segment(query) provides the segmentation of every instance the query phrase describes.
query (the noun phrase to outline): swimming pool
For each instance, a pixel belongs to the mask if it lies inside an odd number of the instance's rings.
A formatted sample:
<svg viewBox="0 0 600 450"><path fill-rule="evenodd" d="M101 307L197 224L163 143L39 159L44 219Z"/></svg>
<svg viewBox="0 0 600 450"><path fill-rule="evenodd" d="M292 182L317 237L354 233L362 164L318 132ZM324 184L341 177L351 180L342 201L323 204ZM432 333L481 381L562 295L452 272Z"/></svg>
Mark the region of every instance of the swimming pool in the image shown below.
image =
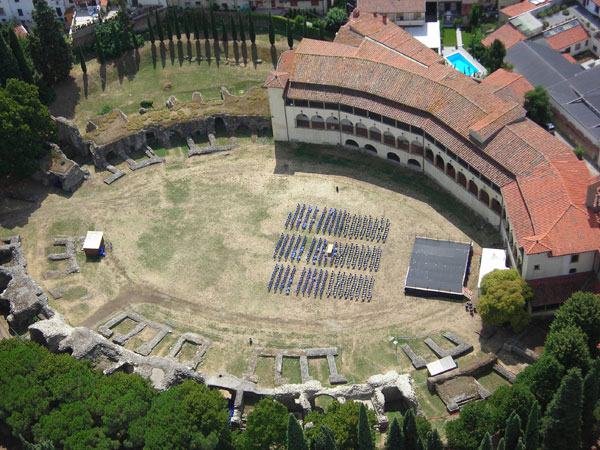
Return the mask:
<svg viewBox="0 0 600 450"><path fill-rule="evenodd" d="M472 64L460 53L454 53L446 58L455 68L464 74L468 75L472 75L480 71Z"/></svg>

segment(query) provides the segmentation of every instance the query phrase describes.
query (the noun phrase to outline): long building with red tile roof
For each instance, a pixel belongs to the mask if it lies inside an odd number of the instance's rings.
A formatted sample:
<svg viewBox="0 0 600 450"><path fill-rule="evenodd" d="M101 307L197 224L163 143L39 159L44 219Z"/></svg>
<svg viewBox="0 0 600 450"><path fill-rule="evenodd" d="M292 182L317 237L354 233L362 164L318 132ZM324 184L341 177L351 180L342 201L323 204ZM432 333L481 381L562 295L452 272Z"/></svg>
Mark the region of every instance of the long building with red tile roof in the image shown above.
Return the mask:
<svg viewBox="0 0 600 450"><path fill-rule="evenodd" d="M303 39L298 47L283 54L276 69L267 78L274 136L277 140L339 145L352 149L362 149L423 173L433 179L488 222L497 226L509 252L511 264L529 281L598 270L597 261L600 248L600 227L597 214L600 209L600 179L592 180L584 162L577 160L570 148L526 117L522 104L523 94L532 87L522 76L501 70L481 83L457 71L442 58L397 26L376 16L355 11L347 24L341 28L333 43Z"/></svg>
<svg viewBox="0 0 600 450"><path fill-rule="evenodd" d="M569 47L586 40L590 37L587 32L582 25L578 25L565 31L563 31L546 38L546 40L553 49L558 51L562 51Z"/></svg>
<svg viewBox="0 0 600 450"><path fill-rule="evenodd" d="M492 33L485 37L481 42L485 47L489 47L496 39L500 40L504 45L507 50L520 41L527 38L520 32L510 23L506 23Z"/></svg>

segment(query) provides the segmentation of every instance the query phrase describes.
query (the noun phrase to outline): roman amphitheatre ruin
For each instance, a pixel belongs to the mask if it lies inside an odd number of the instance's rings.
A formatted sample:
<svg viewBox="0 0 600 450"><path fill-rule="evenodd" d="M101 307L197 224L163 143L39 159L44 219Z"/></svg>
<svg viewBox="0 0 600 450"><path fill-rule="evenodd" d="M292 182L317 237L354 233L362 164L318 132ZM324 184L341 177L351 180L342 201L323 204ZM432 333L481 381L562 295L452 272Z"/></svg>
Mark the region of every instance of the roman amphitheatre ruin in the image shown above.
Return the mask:
<svg viewBox="0 0 600 450"><path fill-rule="evenodd" d="M498 232L423 175L360 150L308 144L273 142L267 109L248 115L243 102L267 105L260 87L241 98L223 91L224 102L216 106L197 93L190 99L169 98L170 104L147 115L115 111L89 122L85 128L57 118L63 150L90 173L73 194L27 182L22 188L38 198L33 202L7 197L0 199L2 313L15 333L26 333L29 324L31 336L54 350L92 359L105 372L132 370L150 378L159 389L188 376L236 395L241 419L241 402L252 403L253 396L273 395L291 408L310 409L320 396L366 400L373 404L382 423L386 413L412 406L430 418L444 415L447 407L425 387L426 370L416 368L401 347L404 343L429 363L457 346L448 335L473 347L457 360L460 369L499 349L507 337L501 329L491 339L482 339L480 317L466 313L462 300L405 296L404 285L415 237L427 237L474 244L466 288L476 292L481 248L502 246ZM331 262L315 263L302 254L290 291L286 293L288 274L280 276L274 290L267 287L275 265L295 266L276 246L283 234L298 240L307 236L306 253L314 236L341 244L358 244L364 252L380 248L378 269L343 268ZM390 223L385 242L364 236L354 237L305 229L287 221L304 204L318 221L324 211L334 210ZM316 293L318 285L307 295L296 291L302 268L354 273L363 285L373 278L370 302L357 291L353 298ZM106 255L102 258L87 258L80 246L89 230L103 231ZM492 371L478 380L483 391L492 391L507 381ZM516 372L524 365L505 351L498 353L505 367ZM390 394L389 385L396 387L400 395ZM393 405L396 398L403 400L401 408ZM437 343L437 354L426 342ZM29 286L29 295L18 290Z"/></svg>

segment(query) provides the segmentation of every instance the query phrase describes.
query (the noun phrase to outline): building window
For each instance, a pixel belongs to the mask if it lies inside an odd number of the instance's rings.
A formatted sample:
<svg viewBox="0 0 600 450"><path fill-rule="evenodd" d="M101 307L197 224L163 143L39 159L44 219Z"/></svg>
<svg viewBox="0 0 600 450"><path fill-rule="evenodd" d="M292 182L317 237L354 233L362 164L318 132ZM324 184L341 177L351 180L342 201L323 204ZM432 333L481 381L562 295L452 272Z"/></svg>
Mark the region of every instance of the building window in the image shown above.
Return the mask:
<svg viewBox="0 0 600 450"><path fill-rule="evenodd" d="M576 268L572 268L569 270L569 274L573 274L577 272L577 269Z"/></svg>
<svg viewBox="0 0 600 450"><path fill-rule="evenodd" d="M536 271L540 270L540 266L541 265L537 264L535 265L534 266L534 270Z"/></svg>
<svg viewBox="0 0 600 450"><path fill-rule="evenodd" d="M319 1L317 0L312 0L311 3L312 6L317 6L319 5Z"/></svg>
<svg viewBox="0 0 600 450"><path fill-rule="evenodd" d="M58 7L56 7L57 16L60 16L58 17L62 16L62 12L60 8Z"/></svg>
<svg viewBox="0 0 600 450"><path fill-rule="evenodd" d="M571 264L576 263L579 261L579 255L575 254L577 255L571 255Z"/></svg>
<svg viewBox="0 0 600 450"><path fill-rule="evenodd" d="M566 47L564 50L565 53L570 53L570 47Z"/></svg>
<svg viewBox="0 0 600 450"><path fill-rule="evenodd" d="M4 9L2 8L0 8L0 15L4 16L5 14Z"/></svg>
<svg viewBox="0 0 600 450"><path fill-rule="evenodd" d="M22 9L18 9L17 11L19 16L23 16L23 12Z"/></svg>
<svg viewBox="0 0 600 450"><path fill-rule="evenodd" d="M575 46L575 51L579 50L581 47L581 43L577 43Z"/></svg>
<svg viewBox="0 0 600 450"><path fill-rule="evenodd" d="M292 0L290 4L292 4L290 5L294 7L298 6L298 5L297 1Z"/></svg>

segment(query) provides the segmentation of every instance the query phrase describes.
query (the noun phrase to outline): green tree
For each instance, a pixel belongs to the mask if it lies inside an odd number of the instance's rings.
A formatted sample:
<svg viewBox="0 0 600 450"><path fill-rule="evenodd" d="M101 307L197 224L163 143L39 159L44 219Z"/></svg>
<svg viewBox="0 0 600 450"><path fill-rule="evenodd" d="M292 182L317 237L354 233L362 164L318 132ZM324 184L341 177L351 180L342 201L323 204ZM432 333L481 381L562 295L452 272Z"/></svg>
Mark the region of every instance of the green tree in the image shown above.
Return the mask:
<svg viewBox="0 0 600 450"><path fill-rule="evenodd" d="M357 450L374 450L374 439L368 422L365 405L361 403L359 411L358 434L358 443Z"/></svg>
<svg viewBox="0 0 600 450"><path fill-rule="evenodd" d="M301 427L296 418L293 414L290 414L289 417L287 429L287 450L309 450Z"/></svg>
<svg viewBox="0 0 600 450"><path fill-rule="evenodd" d="M56 133L56 127L47 107L40 103L38 88L19 80L8 79L5 88L0 89L0 133L3 137L0 141L0 175L8 175L27 176L33 173L39 166L39 162L48 152L44 145L47 141L55 139Z"/></svg>
<svg viewBox="0 0 600 450"><path fill-rule="evenodd" d="M252 44L255 44L256 37L254 24L251 11L249 11L248 14L248 28L250 40Z"/></svg>
<svg viewBox="0 0 600 450"><path fill-rule="evenodd" d="M485 433L478 450L493 450L492 445L491 439L489 434L487 433Z"/></svg>
<svg viewBox="0 0 600 450"><path fill-rule="evenodd" d="M496 450L505 450L505 442L504 438L501 438L499 442Z"/></svg>
<svg viewBox="0 0 600 450"><path fill-rule="evenodd" d="M302 35L303 37L307 37L307 24L306 17L304 16L302 16L303 23L302 28Z"/></svg>
<svg viewBox="0 0 600 450"><path fill-rule="evenodd" d="M418 444L417 442L419 437L415 415L413 410L409 409L405 414L403 420L403 431L405 450L418 450Z"/></svg>
<svg viewBox="0 0 600 450"><path fill-rule="evenodd" d="M551 332L547 335L545 343L546 346L545 351L556 358L567 370L573 368L578 368L585 373L590 369L592 363L587 344L587 338L580 328L572 325L568 325L564 327Z"/></svg>
<svg viewBox="0 0 600 450"><path fill-rule="evenodd" d="M288 17L286 25L286 30L288 46L289 46L290 50L293 48L293 37L291 25L290 20L290 18Z"/></svg>
<svg viewBox="0 0 600 450"><path fill-rule="evenodd" d="M191 14L192 22L194 33L194 38L196 41L200 40L200 29L198 23L197 15L192 10Z"/></svg>
<svg viewBox="0 0 600 450"><path fill-rule="evenodd" d="M337 32L341 26L347 22L348 18L347 14L344 8L338 7L330 8L325 18L326 28L331 32Z"/></svg>
<svg viewBox="0 0 600 450"><path fill-rule="evenodd" d="M184 32L188 41L190 41L191 35L189 20L188 16L189 14L187 10L185 10L182 17L184 28Z"/></svg>
<svg viewBox="0 0 600 450"><path fill-rule="evenodd" d="M238 40L237 36L237 32L234 20L233 15L230 15L230 26L232 34L232 39L234 42Z"/></svg>
<svg viewBox="0 0 600 450"><path fill-rule="evenodd" d="M436 429L432 429L432 431L428 433L427 441L426 450L443 450L444 446L440 436L437 430Z"/></svg>
<svg viewBox="0 0 600 450"><path fill-rule="evenodd" d="M556 358L549 353L545 352L535 364L529 366L517 376L514 387L521 387L529 391L535 396L543 411L552 398L566 372L564 366L558 362Z"/></svg>
<svg viewBox="0 0 600 450"><path fill-rule="evenodd" d="M472 29L479 27L483 22L484 15L480 4L478 3L473 4L469 13L469 24Z"/></svg>
<svg viewBox="0 0 600 450"><path fill-rule="evenodd" d="M208 23L202 7L201 11L200 16L203 34L205 40L208 40L210 36L209 34Z"/></svg>
<svg viewBox="0 0 600 450"><path fill-rule="evenodd" d="M137 50L139 49L139 41L138 37L135 32L135 31L132 30L131 33L131 39L133 43L133 47L136 51Z"/></svg>
<svg viewBox="0 0 600 450"><path fill-rule="evenodd" d="M27 442L21 435L20 438L23 450L55 450L55 448L52 442L53 441L47 441L49 440L39 442L34 444Z"/></svg>
<svg viewBox="0 0 600 450"><path fill-rule="evenodd" d="M584 445L590 447L593 442L595 421L594 414L594 410L599 398L599 381L598 365L596 361L586 375L583 382L583 393L582 416L582 437Z"/></svg>
<svg viewBox="0 0 600 450"><path fill-rule="evenodd" d="M499 39L495 39L487 50L485 60L487 66L491 73L502 67L503 61L506 54L506 50L504 44Z"/></svg>
<svg viewBox="0 0 600 450"><path fill-rule="evenodd" d="M449 448L454 448L474 450L477 449L486 433L493 435L496 431L496 420L494 410L488 406L485 402L477 402L469 404L462 409L459 418L446 423L446 434Z"/></svg>
<svg viewBox="0 0 600 450"><path fill-rule="evenodd" d="M532 406L527 422L524 438L525 448L527 450L537 450L539 446L539 424L540 408L537 400Z"/></svg>
<svg viewBox="0 0 600 450"><path fill-rule="evenodd" d="M504 428L509 417L514 413L525 418L529 414L531 407L535 400L534 395L527 389L522 386L504 386L500 386L488 400L488 405L492 410L494 420L493 424L494 428L494 432ZM508 449L508 441L507 446Z"/></svg>
<svg viewBox="0 0 600 450"><path fill-rule="evenodd" d="M21 74L17 60L12 51L7 44L5 40L2 32L0 30L0 61L3 61L0 65L0 87L5 86L7 80L12 78L19 79L21 78Z"/></svg>
<svg viewBox="0 0 600 450"><path fill-rule="evenodd" d="M319 39L323 41L325 40L324 29L324 25L325 24L321 23L319 25Z"/></svg>
<svg viewBox="0 0 600 450"><path fill-rule="evenodd" d="M336 442L332 432L327 426L323 425L321 427L322 433L313 437L310 442L310 450L337 450Z"/></svg>
<svg viewBox="0 0 600 450"><path fill-rule="evenodd" d="M147 22L149 37L150 42L154 45L155 39L153 28L151 23L149 11L147 14Z"/></svg>
<svg viewBox="0 0 600 450"><path fill-rule="evenodd" d="M181 41L181 34L180 21L180 17L178 13L174 10L172 10L172 20L174 24L175 29L175 33L178 41Z"/></svg>
<svg viewBox="0 0 600 450"><path fill-rule="evenodd" d="M78 56L80 63L82 71L84 74L87 73L87 69L83 52L80 45L78 45Z"/></svg>
<svg viewBox="0 0 600 450"><path fill-rule="evenodd" d="M542 86L537 86L536 88L525 93L524 107L527 112L528 117L539 125L543 127L552 120L552 115L548 93Z"/></svg>
<svg viewBox="0 0 600 450"><path fill-rule="evenodd" d="M401 428L398 422L397 417L394 417L388 431L385 444L385 450L403 450L404 446L404 441Z"/></svg>
<svg viewBox="0 0 600 450"><path fill-rule="evenodd" d="M213 40L216 42L218 41L218 32L215 15L214 16L214 11L211 7L210 12L210 23Z"/></svg>
<svg viewBox="0 0 600 450"><path fill-rule="evenodd" d="M32 85L34 82L32 70L24 55L23 50L18 38L15 33L13 27L8 27L8 43L17 62L21 76L22 80ZM0 57L4 64L8 60ZM4 84L4 83L0 81L0 84Z"/></svg>
<svg viewBox="0 0 600 450"><path fill-rule="evenodd" d="M481 294L479 298L479 311L484 323L497 326L509 323L514 330L517 331L525 327L528 323L530 319L525 309L527 303L533 296L533 292L526 282L514 268L509 270L494 270L483 277L481 284Z"/></svg>
<svg viewBox="0 0 600 450"><path fill-rule="evenodd" d="M275 41L275 32L274 28L273 19L271 15L271 13L269 13L268 26L268 31L269 41L272 47L274 45Z"/></svg>
<svg viewBox="0 0 600 450"><path fill-rule="evenodd" d="M526 450L525 444L522 438L519 438L519 439L515 448L515 450Z"/></svg>
<svg viewBox="0 0 600 450"><path fill-rule="evenodd" d="M103 49L98 40L95 40L94 46L97 54L98 59L101 65L105 63L105 57Z"/></svg>
<svg viewBox="0 0 600 450"><path fill-rule="evenodd" d="M164 40L164 34L158 10L155 10L156 25L158 37L161 44Z"/></svg>
<svg viewBox="0 0 600 450"><path fill-rule="evenodd" d="M254 409L248 416L246 429L242 436L242 441L247 449L261 449L265 450L274 449L284 449L287 441L286 437L288 421L288 411L281 403L277 402L270 398L263 398L258 403Z"/></svg>
<svg viewBox="0 0 600 450"><path fill-rule="evenodd" d="M556 331L567 326L575 326L581 329L586 336L588 348L592 355L597 351L597 346L600 342L600 296L591 293L583 292L577 292L572 295L559 309L556 313L550 329L552 331Z"/></svg>
<svg viewBox="0 0 600 450"><path fill-rule="evenodd" d="M111 24L111 33L113 41L115 51L115 55L113 55L118 57L118 56L122 55L121 39L117 30L117 27L115 22L113 21Z"/></svg>
<svg viewBox="0 0 600 450"><path fill-rule="evenodd" d="M68 43L59 23L55 18L55 12L45 0L33 0L34 10L32 15L35 25L33 32L27 35L28 43L28 50L34 64L36 70L49 85L68 77L73 63L73 56L70 44Z"/></svg>
<svg viewBox="0 0 600 450"><path fill-rule="evenodd" d="M521 421L519 415L513 412L507 420L505 432L504 436L505 440L505 446L506 450L515 450L517 446L518 441L522 436Z"/></svg>
<svg viewBox="0 0 600 450"><path fill-rule="evenodd" d="M223 21L221 21L222 35L222 40L224 43L228 42L228 38L227 31L225 25Z"/></svg>
<svg viewBox="0 0 600 450"><path fill-rule="evenodd" d="M543 444L545 450L563 450L568 448L577 449L581 448L582 403L582 381L579 369L571 369L563 379L560 386L549 405L543 420L542 433L544 437Z"/></svg>
<svg viewBox="0 0 600 450"><path fill-rule="evenodd" d="M580 160L584 160L585 154L585 150L580 146L576 146L573 150L573 152L578 159Z"/></svg>
<svg viewBox="0 0 600 450"><path fill-rule="evenodd" d="M240 41L243 42L245 41L245 32L241 13L238 9L238 17L240 36Z"/></svg>
<svg viewBox="0 0 600 450"><path fill-rule="evenodd" d="M172 20L171 15L167 9L166 17L165 15L166 21L165 20L166 27L166 31L168 39L171 43L173 40L173 35Z"/></svg>

